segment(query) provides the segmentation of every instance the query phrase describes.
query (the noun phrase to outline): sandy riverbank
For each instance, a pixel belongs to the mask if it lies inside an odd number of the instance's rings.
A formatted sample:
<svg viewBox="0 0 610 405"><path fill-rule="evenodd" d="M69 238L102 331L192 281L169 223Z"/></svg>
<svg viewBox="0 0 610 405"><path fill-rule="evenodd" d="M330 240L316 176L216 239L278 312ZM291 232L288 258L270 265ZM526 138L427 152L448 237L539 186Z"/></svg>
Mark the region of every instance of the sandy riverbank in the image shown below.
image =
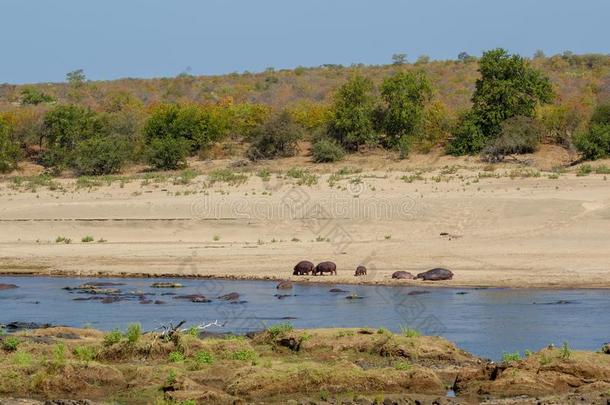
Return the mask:
<svg viewBox="0 0 610 405"><path fill-rule="evenodd" d="M563 288L610 288L610 184L602 174L577 177L573 172L556 175L527 168L501 167L494 170L473 164L469 166L433 166L428 169L400 168L389 171L366 167L360 172L335 173L344 165L327 168L328 173L308 177L292 177L274 174L272 165L268 180L257 175L260 168L253 168L243 177L211 184L206 174L183 182L170 176L134 177L77 189L74 179L57 180L52 190L44 186L29 190L27 185L5 180L0 186L0 272L10 274L197 276L203 277L280 279L290 277L295 263L304 259L313 261L334 260L338 265L338 276L304 277L307 282L392 284L391 274L399 269L417 273L439 265L454 270L455 279L433 285ZM354 278L354 267L363 263L369 268L369 276ZM70 238L70 243L56 242L58 237ZM93 236L93 242L80 242L87 235ZM421 285L422 281L400 282Z"/></svg>

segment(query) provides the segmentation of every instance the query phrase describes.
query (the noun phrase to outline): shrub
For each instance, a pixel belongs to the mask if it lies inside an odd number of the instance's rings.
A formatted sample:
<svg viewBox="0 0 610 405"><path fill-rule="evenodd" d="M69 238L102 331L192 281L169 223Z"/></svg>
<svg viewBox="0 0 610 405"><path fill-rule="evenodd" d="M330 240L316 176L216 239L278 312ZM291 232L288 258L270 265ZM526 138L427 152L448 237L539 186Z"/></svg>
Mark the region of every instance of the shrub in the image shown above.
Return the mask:
<svg viewBox="0 0 610 405"><path fill-rule="evenodd" d="M76 347L73 351L74 355L81 361L88 362L94 360L96 356L96 353L94 348L90 346L78 346L80 347Z"/></svg>
<svg viewBox="0 0 610 405"><path fill-rule="evenodd" d="M401 327L401 331L404 336L407 337L411 338L413 337L417 337L421 336L421 334L418 330L411 328L405 327Z"/></svg>
<svg viewBox="0 0 610 405"><path fill-rule="evenodd" d="M519 116L508 119L503 122L501 131L498 137L489 141L483 150L483 155L487 161L494 162L502 161L506 155L526 153L531 153L537 150L542 134L542 130L539 124L531 118Z"/></svg>
<svg viewBox="0 0 610 405"><path fill-rule="evenodd" d="M281 157L295 156L297 149L297 143L302 137L302 130L294 121L291 115L287 111L283 111L269 120L255 130L254 131L252 144L247 154L251 160L270 159Z"/></svg>
<svg viewBox="0 0 610 405"><path fill-rule="evenodd" d="M120 342L122 338L122 333L117 329L115 329L104 336L104 345L107 346L111 346Z"/></svg>
<svg viewBox="0 0 610 405"><path fill-rule="evenodd" d="M87 243L94 241L94 238L92 236L88 235L84 237L80 240L82 241L80 242Z"/></svg>
<svg viewBox="0 0 610 405"><path fill-rule="evenodd" d="M5 337L2 341L2 348L6 351L16 351L18 346L20 342L19 339L13 336Z"/></svg>
<svg viewBox="0 0 610 405"><path fill-rule="evenodd" d="M121 170L128 158L129 148L125 140L117 136L108 137L100 136L94 136L92 138L79 142L75 151L75 158L73 161L73 165L79 175L100 175L117 173Z"/></svg>
<svg viewBox="0 0 610 405"><path fill-rule="evenodd" d="M396 370L407 371L411 369L412 367L411 363L405 360L401 360L394 363L394 367Z"/></svg>
<svg viewBox="0 0 610 405"><path fill-rule="evenodd" d="M195 362L198 364L213 364L214 360L212 354L206 351L200 351L196 353L195 358Z"/></svg>
<svg viewBox="0 0 610 405"><path fill-rule="evenodd" d="M10 133L8 124L0 117L0 173L7 173L17 168L17 163L21 155L19 147L12 139Z"/></svg>
<svg viewBox="0 0 610 405"><path fill-rule="evenodd" d="M212 106L169 104L164 104L155 108L146 122L143 130L146 140L150 142L154 139L163 139L167 138L180 139L184 139L190 141L189 145L192 151L203 149L208 147L214 142L223 138L227 131L227 117L220 108Z"/></svg>
<svg viewBox="0 0 610 405"><path fill-rule="evenodd" d="M588 131L581 132L576 135L574 139L574 143L576 147L582 154L584 159L593 160L605 157L610 156L610 125L593 124Z"/></svg>
<svg viewBox="0 0 610 405"><path fill-rule="evenodd" d="M229 169L216 169L209 174L209 179L210 183L223 182L233 185L237 185L246 182L248 179L248 175L241 173L235 173Z"/></svg>
<svg viewBox="0 0 610 405"><path fill-rule="evenodd" d="M461 115L452 133L452 138L450 142L447 146L447 153L455 156L466 155L470 155L478 153L483 149L487 140L480 127L478 122L478 118L472 112L468 112Z"/></svg>
<svg viewBox="0 0 610 405"><path fill-rule="evenodd" d="M517 361L521 360L521 357L519 351L512 353L503 353L502 360L505 363L514 362L512 361Z"/></svg>
<svg viewBox="0 0 610 405"><path fill-rule="evenodd" d="M157 169L176 169L185 167L187 164L187 157L189 153L191 142L183 138L164 137L152 139L147 149L146 156L148 164Z"/></svg>
<svg viewBox="0 0 610 405"><path fill-rule="evenodd" d="M176 363L180 363L185 361L186 359L185 355L182 353L178 351L173 351L169 354L168 358L170 362Z"/></svg>
<svg viewBox="0 0 610 405"><path fill-rule="evenodd" d="M610 125L610 103L605 103L597 106L592 115L590 122L591 125Z"/></svg>
<svg viewBox="0 0 610 405"><path fill-rule="evenodd" d="M37 105L41 103L49 103L54 101L53 97L48 95L34 87L27 87L22 89L21 94L21 105Z"/></svg>
<svg viewBox="0 0 610 405"><path fill-rule="evenodd" d="M141 325L139 323L129 324L127 331L125 335L127 339L130 344L134 344L138 342L140 338L142 333L141 329Z"/></svg>
<svg viewBox="0 0 610 405"><path fill-rule="evenodd" d="M338 161L343 159L345 155L344 149L338 144L334 141L329 139L321 139L314 143L312 150L312 157L313 161L317 163L332 162Z"/></svg>
<svg viewBox="0 0 610 405"><path fill-rule="evenodd" d="M372 144L377 142L374 126L375 100L373 94L374 86L371 80L362 76L356 75L349 79L349 81L339 88L335 96L333 108L334 113L329 122L329 135L336 139L344 147L351 150L357 150L359 146L366 144Z"/></svg>

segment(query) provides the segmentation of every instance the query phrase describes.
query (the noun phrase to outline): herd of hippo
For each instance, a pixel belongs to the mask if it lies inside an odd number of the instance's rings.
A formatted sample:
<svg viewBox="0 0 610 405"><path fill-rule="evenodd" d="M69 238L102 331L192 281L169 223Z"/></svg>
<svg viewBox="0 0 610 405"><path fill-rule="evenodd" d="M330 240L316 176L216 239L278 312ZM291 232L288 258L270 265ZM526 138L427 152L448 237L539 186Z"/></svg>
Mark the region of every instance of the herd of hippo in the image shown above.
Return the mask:
<svg viewBox="0 0 610 405"><path fill-rule="evenodd" d="M314 276L327 274L337 275L337 267L335 263L328 261L322 262L315 266L311 261L303 260L296 264L293 269L293 275L297 276L310 274ZM430 270L420 273L415 276L409 272L405 271L397 271L392 274L392 279L421 279L427 281L451 280L453 278L453 274L450 270L442 268L435 268ZM354 276L358 277L367 275L367 270L365 266L359 265L355 271Z"/></svg>

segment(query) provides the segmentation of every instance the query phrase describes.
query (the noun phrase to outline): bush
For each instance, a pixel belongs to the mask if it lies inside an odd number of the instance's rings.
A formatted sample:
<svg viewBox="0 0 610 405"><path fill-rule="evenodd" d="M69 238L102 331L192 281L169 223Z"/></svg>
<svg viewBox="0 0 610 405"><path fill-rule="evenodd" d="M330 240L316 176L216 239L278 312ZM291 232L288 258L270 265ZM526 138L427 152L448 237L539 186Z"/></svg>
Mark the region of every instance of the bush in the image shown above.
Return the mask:
<svg viewBox="0 0 610 405"><path fill-rule="evenodd" d="M117 173L121 170L128 158L129 150L127 142L118 136L109 137L99 136L94 136L92 138L79 142L75 151L75 158L72 163L73 166L79 175L100 175Z"/></svg>
<svg viewBox="0 0 610 405"><path fill-rule="evenodd" d="M105 346L111 346L120 342L122 338L122 333L117 329L115 329L104 336L104 340L103 341Z"/></svg>
<svg viewBox="0 0 610 405"><path fill-rule="evenodd" d="M492 162L498 162L503 160L506 155L526 153L531 153L537 150L542 134L542 127L534 120L527 117L514 117L507 120L503 123L500 135L496 138L489 141L482 152L485 160Z"/></svg>
<svg viewBox="0 0 610 405"><path fill-rule="evenodd" d="M195 362L198 364L213 364L214 360L212 354L206 351L200 351L196 353L195 358Z"/></svg>
<svg viewBox="0 0 610 405"><path fill-rule="evenodd" d="M138 323L128 325L127 331L125 335L127 339L130 344L134 344L138 342L140 338L142 333L141 329L141 325Z"/></svg>
<svg viewBox="0 0 610 405"><path fill-rule="evenodd" d="M590 125L610 125L610 103L604 103L606 104L601 104L597 106L592 116L590 121Z"/></svg>
<svg viewBox="0 0 610 405"><path fill-rule="evenodd" d="M210 106L190 105L168 104L164 104L155 108L152 112L150 117L144 125L144 133L146 140L150 142L155 139L164 139L168 138L179 139L185 139L190 141L189 146L194 151L203 149L209 147L212 143L221 139L227 133L227 117L220 108Z"/></svg>
<svg viewBox="0 0 610 405"><path fill-rule="evenodd" d="M470 155L478 153L482 150L486 142L486 138L479 125L476 117L471 111L462 115L453 131L453 136L450 142L447 146L447 153L455 156L466 155Z"/></svg>
<svg viewBox="0 0 610 405"><path fill-rule="evenodd" d="M54 101L53 97L50 96L41 91L36 88L32 87L27 87L21 90L21 105L37 105L41 103L49 103Z"/></svg>
<svg viewBox="0 0 610 405"><path fill-rule="evenodd" d="M574 139L574 143L576 147L582 154L584 159L593 160L610 156L610 125L593 124L589 130L577 134Z"/></svg>
<svg viewBox="0 0 610 405"><path fill-rule="evenodd" d="M344 158L345 152L343 148L339 144L332 140L328 139L322 139L314 143L312 151L312 157L313 161L317 163L332 162L338 161Z"/></svg>
<svg viewBox="0 0 610 405"><path fill-rule="evenodd" d="M283 111L260 126L253 132L253 138L252 145L248 151L248 158L254 161L261 159L274 159L272 158L295 156L297 149L297 143L302 137L302 130L294 121L292 117L287 111Z"/></svg>
<svg viewBox="0 0 610 405"><path fill-rule="evenodd" d="M6 351L16 351L18 346L20 342L17 337L10 336L5 338L2 341L2 348Z"/></svg>
<svg viewBox="0 0 610 405"><path fill-rule="evenodd" d="M149 165L156 169L173 169L184 168L187 164L186 160L192 143L186 139L180 138L165 137L152 139L146 153L146 158Z"/></svg>
<svg viewBox="0 0 610 405"><path fill-rule="evenodd" d="M21 154L19 147L12 139L10 133L8 125L5 121L0 118L0 173L7 173L17 168L17 164Z"/></svg>

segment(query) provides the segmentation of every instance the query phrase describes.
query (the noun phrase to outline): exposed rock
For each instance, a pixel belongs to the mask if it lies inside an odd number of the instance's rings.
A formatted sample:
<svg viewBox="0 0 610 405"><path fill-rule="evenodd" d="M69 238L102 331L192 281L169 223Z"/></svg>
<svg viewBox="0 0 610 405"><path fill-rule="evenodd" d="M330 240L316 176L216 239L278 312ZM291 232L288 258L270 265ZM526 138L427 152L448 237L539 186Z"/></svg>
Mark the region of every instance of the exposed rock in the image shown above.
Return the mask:
<svg viewBox="0 0 610 405"><path fill-rule="evenodd" d="M218 297L218 299L230 301L238 300L240 298L240 294L236 292L230 292L232 293L225 294Z"/></svg>
<svg viewBox="0 0 610 405"><path fill-rule="evenodd" d="M334 293L345 293L349 292L349 291L338 288L333 288L329 290L329 292Z"/></svg>
<svg viewBox="0 0 610 405"><path fill-rule="evenodd" d="M427 294L431 293L429 291L421 290L414 290L416 291L411 291L406 295L413 296Z"/></svg>

